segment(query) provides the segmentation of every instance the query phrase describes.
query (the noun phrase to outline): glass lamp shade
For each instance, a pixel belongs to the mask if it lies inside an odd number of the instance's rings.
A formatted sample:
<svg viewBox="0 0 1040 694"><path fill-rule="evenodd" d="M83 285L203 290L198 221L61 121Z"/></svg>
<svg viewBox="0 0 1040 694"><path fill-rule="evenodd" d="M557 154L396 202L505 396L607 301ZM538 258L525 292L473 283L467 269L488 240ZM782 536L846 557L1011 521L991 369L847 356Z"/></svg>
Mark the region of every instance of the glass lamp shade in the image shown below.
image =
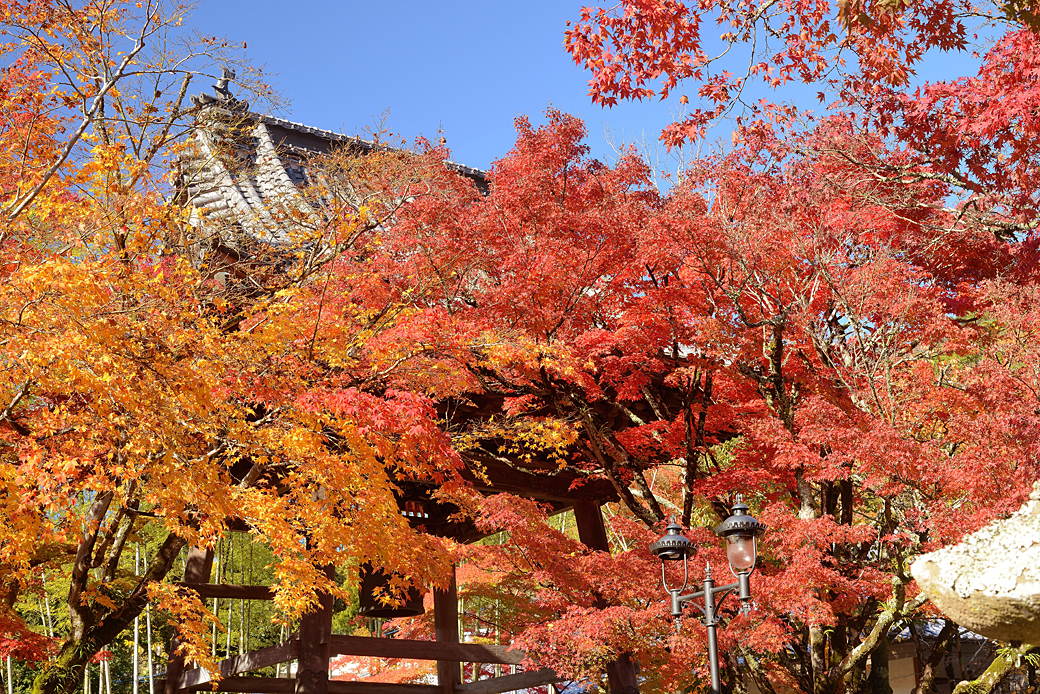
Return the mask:
<svg viewBox="0 0 1040 694"><path fill-rule="evenodd" d="M738 495L737 502L732 508L732 515L715 529L716 534L726 539L727 557L734 573L748 573L754 569L757 559L757 536L765 530L766 526L748 514L748 508Z"/></svg>
<svg viewBox="0 0 1040 694"><path fill-rule="evenodd" d="M733 534L726 537L727 558L731 567L734 572L749 571L754 568L757 557L757 543L754 535L745 535Z"/></svg>

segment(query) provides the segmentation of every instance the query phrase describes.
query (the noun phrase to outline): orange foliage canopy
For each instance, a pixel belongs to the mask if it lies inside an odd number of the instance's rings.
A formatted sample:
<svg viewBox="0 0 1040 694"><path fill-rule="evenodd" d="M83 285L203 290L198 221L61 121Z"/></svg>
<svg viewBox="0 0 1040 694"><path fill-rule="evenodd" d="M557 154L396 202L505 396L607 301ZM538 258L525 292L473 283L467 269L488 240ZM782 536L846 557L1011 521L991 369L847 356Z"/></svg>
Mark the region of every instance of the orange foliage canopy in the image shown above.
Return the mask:
<svg viewBox="0 0 1040 694"><path fill-rule="evenodd" d="M20 592L38 589L40 571L67 581L71 625L36 684L43 691L66 691L82 680L82 665L133 621L150 598L178 622L187 656L209 663L208 613L197 597L165 582L183 547L212 545L235 517L275 553L276 606L288 617L310 608L318 589L340 593L321 567L371 562L428 584L446 581L447 564L438 541L412 530L399 511L394 491L401 480L437 481L450 492L459 463L422 383L410 381L408 357L370 347L408 310L410 298L387 288L367 259L380 244L378 231L405 199L424 195L434 169L446 177L440 158L383 153L354 168L372 184L362 208L327 205L319 225L295 225L285 244L254 248L241 283L215 278L206 240L198 257L181 252L186 238L200 244L199 234L169 202L165 174L181 133L197 114L184 97L191 79L225 57L211 43L198 46L193 60L178 62L163 38L179 21L178 9L154 3L87 4L2 2L6 57L0 114L0 344L0 592L0 629L19 643L19 657L39 657L43 646L25 641L24 625L11 608ZM143 538L151 541L145 572L136 577L124 554ZM119 54L125 40L138 49Z"/></svg>

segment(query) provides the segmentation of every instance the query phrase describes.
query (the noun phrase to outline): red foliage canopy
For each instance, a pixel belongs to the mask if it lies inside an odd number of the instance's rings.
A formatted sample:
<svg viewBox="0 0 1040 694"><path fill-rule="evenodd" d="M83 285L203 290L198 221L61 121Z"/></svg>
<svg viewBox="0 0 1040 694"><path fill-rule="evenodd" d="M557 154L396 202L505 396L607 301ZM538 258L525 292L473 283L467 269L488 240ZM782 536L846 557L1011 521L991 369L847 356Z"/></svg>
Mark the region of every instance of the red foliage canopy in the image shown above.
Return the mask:
<svg viewBox="0 0 1040 694"><path fill-rule="evenodd" d="M636 653L651 688L690 685L689 659L703 652L696 625L669 636L648 544L669 514L694 527L716 524L737 492L772 529L763 539L764 564L754 579L758 611L752 619L733 618L722 639L732 667L775 687L787 682L811 692L863 687L867 656L883 645L894 622L926 615L905 568L912 555L951 541L1017 506L1038 476L1040 361L1032 272L988 231L966 225L944 205L952 189L942 177L874 175L879 171L925 171L914 151L894 147L845 118L826 119L810 132L783 140L768 128L746 129L740 149L699 162L667 198L657 194L642 163L628 156L612 167L588 158L581 122L553 111L542 129L519 120L517 147L493 168L489 195L434 198L404 210L385 240L394 258L395 280L435 287L397 327L429 355L431 372L465 373L451 382L452 397L504 396L504 409L456 434L456 441L501 456L546 455L578 475L609 478L624 503L611 524L617 556L589 553L545 519L544 512L515 499L492 498L479 517L487 530L508 529L508 543L473 548L467 556L496 579L478 584L473 596L497 600L497 616L539 662L575 676L592 675L620 653ZM700 548L692 566L726 563L710 532L691 530Z"/></svg>

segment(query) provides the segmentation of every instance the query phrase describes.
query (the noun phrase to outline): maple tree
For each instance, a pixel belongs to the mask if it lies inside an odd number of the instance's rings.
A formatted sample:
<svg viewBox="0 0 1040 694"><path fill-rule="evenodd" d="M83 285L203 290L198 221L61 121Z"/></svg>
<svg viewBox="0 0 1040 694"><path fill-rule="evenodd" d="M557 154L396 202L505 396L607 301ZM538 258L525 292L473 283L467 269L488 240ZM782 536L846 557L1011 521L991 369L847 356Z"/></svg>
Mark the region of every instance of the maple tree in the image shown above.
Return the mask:
<svg viewBox="0 0 1040 694"><path fill-rule="evenodd" d="M889 88L904 89L931 54L974 51L981 43L979 35L1039 27L1033 3L952 0L906 3L897 1L777 2L773 0L735 4L724 2L692 3L681 0L625 0L582 9L580 18L567 28L565 45L575 62L591 72L590 94L595 102L609 107L621 100L666 98L679 91L679 103L690 109L663 130L661 140L670 148L703 137L708 127L734 112L738 123L763 120L784 122L808 108L808 104L779 104L760 98L763 86L768 93L792 82L816 86L821 102L830 94L845 104L856 104L864 95Z"/></svg>
<svg viewBox="0 0 1040 694"><path fill-rule="evenodd" d="M69 692L82 682L84 665L131 624L149 601L177 625L183 656L212 666L207 638L213 617L195 593L173 585L171 572L187 547L211 546L228 532L228 518L237 518L271 554L277 607L285 621L309 609L318 591L345 594L323 567L369 561L426 585L445 581L447 565L437 540L415 532L400 513L394 492L400 479L435 479L451 490L458 458L437 423L437 412L420 387L402 389L407 380L387 354L367 347L408 307L408 298L387 289L366 261L379 233L404 200L424 194L414 187L440 159L385 151L349 164L359 198L338 193L331 173L312 193L325 206L313 217L277 209L285 242L257 246L232 269L202 229L189 226L165 177L201 111L186 95L192 80L233 58L229 45L210 39L183 45L175 34L182 8L154 3L5 2L3 158L0 302L4 368L0 377L0 589L0 652L43 661L33 691ZM32 632L14 606L20 596L41 589L40 572L65 583L69 628L52 639ZM133 546L147 538L145 568L135 573Z"/></svg>
<svg viewBox="0 0 1040 694"><path fill-rule="evenodd" d="M521 119L517 147L492 168L487 197L432 198L403 210L383 241L401 282L436 275L441 284L407 321L409 342L445 394L499 404L454 431L456 446L470 460L539 460L587 479L610 479L622 503L612 525L617 556L595 553L558 531L536 506L508 496L492 497L477 514L487 532L507 530L508 542L467 548L462 555L495 578L472 588L498 610L484 618L502 626L535 660L575 679L600 677L609 663L630 653L642 664L640 687L666 690L703 684L704 633L688 621L671 635L648 546L670 514L686 526L711 526L723 518L737 492L750 499L756 516L775 529L762 539L763 565L754 580L758 610L751 619L733 618L721 636L731 688L750 678L765 692L789 687L812 692L883 690L888 640L895 627L939 620L906 572L911 558L1017 508L1037 477L1035 332L1030 284L1007 270L1031 273L1032 264L983 227L967 225L946 207L952 186L937 176L864 175L869 172L923 171L915 151L893 145L852 118L836 116L803 133L783 137L769 127L746 128L735 151L699 161L666 197L653 187L646 165L632 155L609 167L589 157L580 120L551 111L540 129ZM727 564L711 533L693 528L690 536L701 546L691 566ZM942 632L932 654L953 648L952 626ZM1012 670L1002 658L988 689Z"/></svg>
<svg viewBox="0 0 1040 694"><path fill-rule="evenodd" d="M748 104L733 136L737 148L731 155L707 160L673 191L670 204L689 199L695 220L714 210L714 224L685 224L689 232L704 230L670 261L682 267L697 257L714 293L711 310L731 319L710 344L727 346L742 326L764 333L738 351L722 352L722 364L738 366L739 377L727 384L750 386L776 419L751 431L728 424L722 434L739 433L734 459L743 462L789 461L799 523L782 522L788 551L809 553L814 541L790 529L830 514L845 532L860 532L877 509L872 567L889 573L896 590L879 583L850 590L848 606L785 620L787 633L800 621L797 665L787 672L805 691L856 686L855 661L895 624L938 618L918 597L893 598L914 589L899 557L954 540L991 517L1011 512L1035 479L1035 325L1036 133L1035 110L1036 15L1029 3L751 3L622 2L610 8L588 7L568 33L567 46L576 62L591 70L590 93L599 104L671 94L691 85L697 96L691 112L666 128L661 139L671 147L702 137L707 126L734 110L757 79L776 89L797 80L838 96L830 116L800 119L800 105ZM977 74L908 90L905 86L931 50L975 50L983 61ZM992 690L1033 647L1025 646L996 658L984 677L956 688ZM954 630L947 622L923 668L919 691L930 688ZM846 534L847 548L815 555L826 572L856 563L857 543ZM713 475L708 498L732 489L725 476ZM830 580L812 599L828 602L842 594ZM887 536L895 562L884 567L878 541ZM757 438L765 447L758 460L744 451ZM724 33L714 53L709 28L717 24ZM747 421L748 412L738 408L722 421ZM660 235L661 248L675 247L675 235ZM741 668L763 662L746 651ZM996 36L988 49L979 34ZM972 35L971 18L984 20Z"/></svg>

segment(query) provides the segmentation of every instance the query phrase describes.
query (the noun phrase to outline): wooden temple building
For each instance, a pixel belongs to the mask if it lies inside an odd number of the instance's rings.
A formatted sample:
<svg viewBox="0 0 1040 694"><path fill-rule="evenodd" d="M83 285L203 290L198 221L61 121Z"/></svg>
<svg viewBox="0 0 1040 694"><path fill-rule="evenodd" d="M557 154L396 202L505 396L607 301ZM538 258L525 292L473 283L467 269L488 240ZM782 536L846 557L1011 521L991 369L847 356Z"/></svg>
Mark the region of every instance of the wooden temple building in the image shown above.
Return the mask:
<svg viewBox="0 0 1040 694"><path fill-rule="evenodd" d="M542 668L467 683L460 681L460 663L520 665L526 654L508 647L460 642L457 595L454 579L447 590L434 592L435 642L332 634L333 602L331 595L321 596L319 609L303 616L298 632L282 643L220 661L221 677L215 691L314 694L495 694L559 682L556 672ZM178 161L179 203L188 207L193 225L220 224L222 236L213 243L239 254L237 235L247 235L254 242L279 241L279 220L270 214L272 207L291 208L304 215L314 214L299 188L308 181L308 159L344 146L361 154L377 146L365 140L253 113L230 95L227 78L216 83L217 96L203 95L194 99L201 112L233 111L238 115L236 156L247 159L248 167L228 166L226 143L202 119L193 136L195 145ZM572 509L581 541L592 550L610 551L600 505L617 499L617 492L607 479L580 479L547 461L505 463L489 450L484 457L479 448L466 462L482 473L468 475L477 488L486 493L508 492L539 501L558 512ZM436 660L437 684L393 684L329 680L330 658L342 655ZM451 518L456 509L430 500L428 488L406 488L400 501L402 512L431 534L469 543L483 536L474 525ZM271 588L259 585L234 585L211 582L213 550L194 548L188 554L182 581L205 599L272 600ZM173 694L214 689L209 672L191 666L174 654L157 691ZM624 653L607 669L611 691L633 694L638 691L635 663ZM296 660L294 677L247 676L251 671ZM475 169L449 163L457 172L483 184L484 173ZM466 403L453 403L454 414L465 416Z"/></svg>

